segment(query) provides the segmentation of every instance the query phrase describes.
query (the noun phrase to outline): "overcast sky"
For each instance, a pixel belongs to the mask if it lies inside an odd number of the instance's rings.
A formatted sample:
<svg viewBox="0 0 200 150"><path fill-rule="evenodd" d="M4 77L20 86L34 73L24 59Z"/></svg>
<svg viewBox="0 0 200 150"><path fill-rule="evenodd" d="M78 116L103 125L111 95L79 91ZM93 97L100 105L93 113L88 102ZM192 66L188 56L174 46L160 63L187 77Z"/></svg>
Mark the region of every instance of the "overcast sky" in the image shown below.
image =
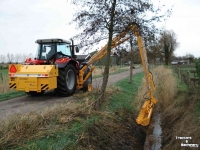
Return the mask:
<svg viewBox="0 0 200 150"><path fill-rule="evenodd" d="M36 53L37 46L35 43L36 39L49 38L58 38L69 39L76 34L77 30L76 31L74 25L68 25L68 22L71 21L72 15L73 10L71 5L65 0L0 0L0 54L4 54L11 53L15 54L18 53ZM178 56L182 56L187 53L191 53L196 57L200 57L200 44L199 40L200 32L199 26L200 26L200 0L162 0L162 3L164 3L168 6L174 5L173 13L170 19L167 20L163 25L169 30L173 30L177 35L180 45L174 53Z"/></svg>

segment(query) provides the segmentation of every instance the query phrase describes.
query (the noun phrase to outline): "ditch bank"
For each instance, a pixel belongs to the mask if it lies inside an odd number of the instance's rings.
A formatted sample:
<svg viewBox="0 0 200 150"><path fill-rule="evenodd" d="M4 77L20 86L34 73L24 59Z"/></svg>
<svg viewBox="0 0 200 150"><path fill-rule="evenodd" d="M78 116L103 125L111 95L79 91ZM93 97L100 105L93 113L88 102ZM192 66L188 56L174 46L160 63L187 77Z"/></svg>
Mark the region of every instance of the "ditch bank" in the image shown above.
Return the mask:
<svg viewBox="0 0 200 150"><path fill-rule="evenodd" d="M174 75L170 69L158 67L159 68L154 69L154 79L156 87L156 96L159 102L155 106L155 111L154 111L152 119L148 128L144 150L149 150L160 150L158 149L167 150L171 149L178 150L182 149L187 150L200 149L200 135L199 137L200 129L200 91L199 87L190 87L190 90L184 83L177 79L175 73Z"/></svg>
<svg viewBox="0 0 200 150"><path fill-rule="evenodd" d="M163 138L162 143L162 148L163 150L174 149L180 149L189 150L200 149L200 96L200 89L198 88L194 88L188 89L186 85L183 83L179 82L178 87L178 92L176 96L169 106L164 109L162 117Z"/></svg>

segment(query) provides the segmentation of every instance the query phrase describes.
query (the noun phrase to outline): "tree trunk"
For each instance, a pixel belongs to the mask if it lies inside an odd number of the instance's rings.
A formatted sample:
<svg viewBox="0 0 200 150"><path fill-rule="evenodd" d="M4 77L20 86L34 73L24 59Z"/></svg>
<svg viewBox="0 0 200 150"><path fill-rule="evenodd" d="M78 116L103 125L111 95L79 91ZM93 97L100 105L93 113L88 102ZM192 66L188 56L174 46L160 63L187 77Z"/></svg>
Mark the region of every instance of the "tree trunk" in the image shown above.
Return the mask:
<svg viewBox="0 0 200 150"><path fill-rule="evenodd" d="M101 93L104 94L105 92L108 80L109 74L110 59L111 51L112 42L113 30L114 13L115 12L116 0L114 0L112 4L111 16L109 28L109 35L108 44L107 51L106 60L104 72L103 77L103 82L101 88Z"/></svg>
<svg viewBox="0 0 200 150"><path fill-rule="evenodd" d="M132 68L133 64L131 59L130 64L130 79L129 83L132 84Z"/></svg>
<svg viewBox="0 0 200 150"><path fill-rule="evenodd" d="M169 46L168 45L164 43L164 47L165 57L165 64L168 65L169 63L169 54L170 56L169 51Z"/></svg>
<svg viewBox="0 0 200 150"><path fill-rule="evenodd" d="M129 83L132 84L132 69L133 63L132 58L131 56L130 65L130 79ZM133 52L133 39L131 33L130 35L130 45L131 49L130 53L132 56Z"/></svg>

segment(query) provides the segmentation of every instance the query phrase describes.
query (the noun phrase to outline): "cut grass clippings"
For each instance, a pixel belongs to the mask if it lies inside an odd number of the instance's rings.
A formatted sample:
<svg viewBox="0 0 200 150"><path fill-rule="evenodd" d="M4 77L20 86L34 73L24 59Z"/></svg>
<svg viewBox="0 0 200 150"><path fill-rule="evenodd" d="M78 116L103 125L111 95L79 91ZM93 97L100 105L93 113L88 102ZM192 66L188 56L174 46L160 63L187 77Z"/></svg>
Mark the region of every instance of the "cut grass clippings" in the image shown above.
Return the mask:
<svg viewBox="0 0 200 150"><path fill-rule="evenodd" d="M70 102L66 104L54 105L56 106L47 109L40 113L33 112L25 115L19 115L3 121L0 126L0 149L48 149L78 149L82 150L91 149L132 149L138 150L143 149L143 146L145 138L146 128L137 125L135 121L135 114L133 102L134 95L138 90L138 86L140 86L143 75L140 73L133 76L134 80L132 86L128 82L128 78L119 82L113 87L107 88L103 105L101 110L95 110L93 105L100 95L98 90L94 90L90 93L86 93L75 95L75 96L83 98L77 103Z"/></svg>

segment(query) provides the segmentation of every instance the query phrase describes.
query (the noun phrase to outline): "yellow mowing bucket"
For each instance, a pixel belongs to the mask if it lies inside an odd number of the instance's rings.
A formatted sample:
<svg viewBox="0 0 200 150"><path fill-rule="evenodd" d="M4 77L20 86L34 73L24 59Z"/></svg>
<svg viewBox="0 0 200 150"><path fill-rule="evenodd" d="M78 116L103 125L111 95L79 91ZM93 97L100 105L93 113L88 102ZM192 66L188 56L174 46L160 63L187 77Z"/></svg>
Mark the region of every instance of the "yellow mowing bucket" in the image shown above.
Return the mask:
<svg viewBox="0 0 200 150"><path fill-rule="evenodd" d="M147 126L149 124L152 114L154 105L157 101L153 96L151 100L149 100L145 101L145 102L142 107L138 116L136 120L137 124L139 124L143 126Z"/></svg>

